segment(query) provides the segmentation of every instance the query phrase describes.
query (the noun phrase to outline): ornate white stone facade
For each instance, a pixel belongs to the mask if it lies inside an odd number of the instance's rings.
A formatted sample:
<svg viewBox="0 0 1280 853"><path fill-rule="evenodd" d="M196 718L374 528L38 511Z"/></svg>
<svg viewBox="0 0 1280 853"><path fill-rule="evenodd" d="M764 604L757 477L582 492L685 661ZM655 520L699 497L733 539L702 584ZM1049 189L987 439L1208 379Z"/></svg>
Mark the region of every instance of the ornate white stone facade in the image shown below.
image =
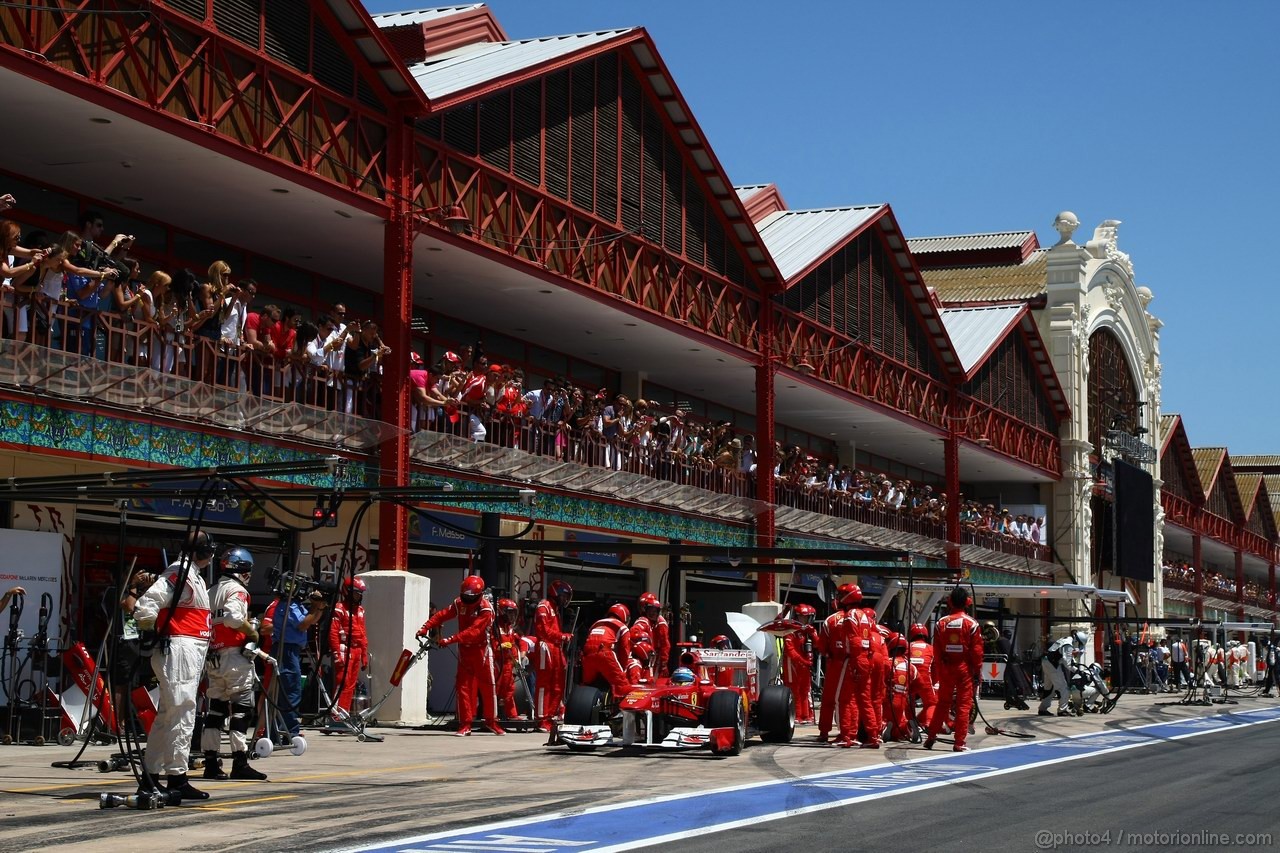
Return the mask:
<svg viewBox="0 0 1280 853"><path fill-rule="evenodd" d="M1064 533L1055 543L1057 552L1078 583L1094 583L1091 499L1093 488L1089 454L1103 455L1104 448L1094 448L1089 439L1089 353L1091 336L1105 328L1118 340L1134 375L1130 377L1141 399L1138 425L1146 429L1143 440L1159 449L1160 395L1159 320L1146 310L1153 298L1150 288L1137 286L1130 257L1118 248L1120 220L1105 220L1095 230L1093 237L1082 247L1071 240L1079 220L1066 210L1053 223L1061 238L1047 253L1046 307L1036 317L1071 408L1072 418L1060 428L1064 478L1053 487L1053 529ZM1158 459L1146 467L1155 480L1155 547L1152 557L1155 580L1154 588L1143 592L1140 613L1156 618L1162 615L1160 559L1164 517L1159 504L1160 482ZM1106 584L1115 589L1118 581L1108 574Z"/></svg>

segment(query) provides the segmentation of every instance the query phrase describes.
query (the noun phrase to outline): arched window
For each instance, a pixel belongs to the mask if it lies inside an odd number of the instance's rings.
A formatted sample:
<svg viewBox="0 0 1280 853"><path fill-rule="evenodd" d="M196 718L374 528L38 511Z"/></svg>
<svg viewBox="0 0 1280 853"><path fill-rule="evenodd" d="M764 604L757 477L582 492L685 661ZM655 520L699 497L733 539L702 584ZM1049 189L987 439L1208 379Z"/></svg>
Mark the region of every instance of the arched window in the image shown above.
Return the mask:
<svg viewBox="0 0 1280 853"><path fill-rule="evenodd" d="M1089 344L1090 350L1088 384L1088 437L1096 453L1100 453L1103 437L1108 429L1116 428L1131 432L1140 425L1141 402L1126 355L1119 341L1111 331L1104 328L1096 331L1091 335Z"/></svg>

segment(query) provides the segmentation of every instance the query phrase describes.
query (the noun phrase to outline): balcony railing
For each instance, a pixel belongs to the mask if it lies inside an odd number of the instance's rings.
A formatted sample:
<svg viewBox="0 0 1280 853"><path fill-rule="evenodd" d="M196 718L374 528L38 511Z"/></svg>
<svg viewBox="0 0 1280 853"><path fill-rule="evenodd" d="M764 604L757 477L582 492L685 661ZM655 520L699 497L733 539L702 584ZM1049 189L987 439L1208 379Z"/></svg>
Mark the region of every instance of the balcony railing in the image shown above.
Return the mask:
<svg viewBox="0 0 1280 853"><path fill-rule="evenodd" d="M642 475L662 481L699 488L714 493L752 499L756 497L755 475L743 470L737 457L720 464L700 457L693 459L653 438L640 435L606 436L595 428L576 427L563 422L551 424L525 416L499 413L487 406L415 407L416 429L444 432L564 462ZM861 499L851 492L806 485L777 477L774 498L778 505L945 541L946 520L882 507ZM962 528L961 543L1046 562L1052 557L1047 546L972 526Z"/></svg>

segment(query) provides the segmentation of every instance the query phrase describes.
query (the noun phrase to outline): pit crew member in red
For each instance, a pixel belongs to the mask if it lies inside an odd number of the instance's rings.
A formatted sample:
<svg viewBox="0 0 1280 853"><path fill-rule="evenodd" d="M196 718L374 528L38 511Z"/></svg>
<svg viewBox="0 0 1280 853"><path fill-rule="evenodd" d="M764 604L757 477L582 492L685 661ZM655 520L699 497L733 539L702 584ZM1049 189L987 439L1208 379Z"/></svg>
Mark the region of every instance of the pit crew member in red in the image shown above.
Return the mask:
<svg viewBox="0 0 1280 853"><path fill-rule="evenodd" d="M962 587L957 586L952 590L949 600L951 613L936 624L934 640L935 662L935 675L938 679L938 701L941 709L947 709L955 701L954 751L966 751L969 718L973 704L976 684L980 680L983 657L983 645L979 623L966 613L970 598ZM925 748L931 750L947 714L935 711L929 725Z"/></svg>
<svg viewBox="0 0 1280 853"><path fill-rule="evenodd" d="M534 631L539 644L535 664L536 692L534 699L534 712L540 731L551 732L553 718L562 717L567 674L566 650L572 639L572 632L563 631L562 614L567 610L572 596L572 587L564 580L556 580L550 585L548 598L538 602L534 618Z"/></svg>
<svg viewBox="0 0 1280 853"><path fill-rule="evenodd" d="M838 703L838 698L843 679L848 678L845 665L848 655L842 624L847 616L841 607L841 600L855 588L855 584L842 584L830 602L833 612L823 622L818 632L818 651L824 656L824 674L818 725L818 740L824 743L828 741Z"/></svg>
<svg viewBox="0 0 1280 853"><path fill-rule="evenodd" d="M638 619L629 632L630 648L630 656L626 664L626 674L630 683L651 682L654 678L652 668L654 653L652 639L647 633L642 633L642 628L635 627L643 624Z"/></svg>
<svg viewBox="0 0 1280 853"><path fill-rule="evenodd" d="M607 681L615 699L621 699L630 691L631 685L621 663L630 659L630 644L628 624L630 616L628 608L621 604L614 604L610 608L607 616L597 621L592 625L585 642L582 664L583 682L588 685L593 685L600 679Z"/></svg>
<svg viewBox="0 0 1280 853"><path fill-rule="evenodd" d="M671 648L668 623L661 614L662 606L660 599L653 592L645 592L639 598L640 615L636 620L633 629L643 625L647 634L653 639L654 655L649 665L655 676L664 676L668 674Z"/></svg>
<svg viewBox="0 0 1280 853"><path fill-rule="evenodd" d="M920 697L922 709L917 716L918 724L924 728L928 727L937 704L937 696L934 684L933 671L934 651L929 639L928 631L923 624L918 623L910 625L909 632L910 642L909 649L910 663L915 673L910 692L913 697Z"/></svg>
<svg viewBox="0 0 1280 853"><path fill-rule="evenodd" d="M861 743L862 748L878 749L881 741L879 715L872 702L872 680L875 667L875 643L881 639L873 618L857 605L862 601L861 589L854 585L853 591L841 599L841 603L849 608L842 626L846 636L845 644L849 654L848 663L849 676L838 696L841 736L837 746L852 747L861 727L865 732L866 739Z"/></svg>
<svg viewBox="0 0 1280 853"><path fill-rule="evenodd" d="M817 629L811 624L816 612L811 605L801 603L792 608L792 617L804 627L786 636L783 642L783 680L794 696L796 724L813 724L812 689L813 656L817 643Z"/></svg>
<svg viewBox="0 0 1280 853"><path fill-rule="evenodd" d="M417 633L417 637L423 637L450 620L457 618L459 628L457 633L438 641L441 647L457 644L459 648L459 659L456 678L456 693L458 728L456 736L465 736L471 734L471 725L476 713L476 696L480 696L485 727L495 734L506 734L497 722L496 711L497 703L494 660L490 630L495 618L493 605L484 595L485 582L477 576L467 576L462 582L459 596L451 604L431 615Z"/></svg>
<svg viewBox="0 0 1280 853"><path fill-rule="evenodd" d="M176 792L184 800L205 800L210 796L190 785L187 775L189 755L196 714L197 693L212 632L209 595L202 575L213 559L215 547L206 531L196 531L188 537L182 555L138 599L132 616L141 628L156 631L158 640L151 659L159 690L158 710L150 731L144 757L145 771L152 781L167 774L169 791ZM158 784L143 777L139 793L154 790Z"/></svg>
<svg viewBox="0 0 1280 853"><path fill-rule="evenodd" d="M507 598L498 600L496 618L492 631L497 671L496 683L497 697L501 717L508 720L517 719L519 715L515 700L515 685L514 674L521 657L520 637L516 627L517 602Z"/></svg>
<svg viewBox="0 0 1280 853"><path fill-rule="evenodd" d="M336 706L348 715L360 672L369 669L369 660L365 613L362 602L366 587L365 581L357 576L344 580L344 594L333 608L329 630L329 646L333 659L335 679L339 686ZM346 715L335 715L336 718Z"/></svg>

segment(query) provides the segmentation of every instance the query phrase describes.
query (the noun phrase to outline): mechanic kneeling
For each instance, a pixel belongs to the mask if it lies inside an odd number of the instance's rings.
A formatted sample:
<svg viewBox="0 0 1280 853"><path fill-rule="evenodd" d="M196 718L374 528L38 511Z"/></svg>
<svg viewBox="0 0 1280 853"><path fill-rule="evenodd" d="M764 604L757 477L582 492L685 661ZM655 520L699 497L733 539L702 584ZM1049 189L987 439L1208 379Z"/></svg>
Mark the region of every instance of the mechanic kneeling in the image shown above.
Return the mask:
<svg viewBox="0 0 1280 853"><path fill-rule="evenodd" d="M626 606L619 603L611 606L608 615L592 625L585 643L582 663L583 683L590 685L600 679L607 681L615 699L621 700L632 688L621 662L630 659L630 644L628 624L630 613Z"/></svg>

